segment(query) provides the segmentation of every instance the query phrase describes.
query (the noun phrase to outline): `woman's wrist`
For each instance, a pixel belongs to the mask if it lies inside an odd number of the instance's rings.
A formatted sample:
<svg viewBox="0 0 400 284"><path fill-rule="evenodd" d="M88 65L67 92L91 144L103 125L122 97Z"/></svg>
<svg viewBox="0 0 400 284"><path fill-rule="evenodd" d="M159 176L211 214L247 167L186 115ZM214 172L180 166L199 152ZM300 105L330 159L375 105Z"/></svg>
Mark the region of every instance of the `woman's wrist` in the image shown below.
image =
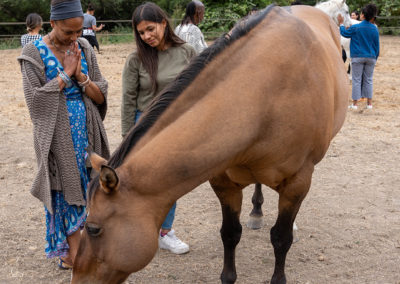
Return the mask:
<svg viewBox="0 0 400 284"><path fill-rule="evenodd" d="M75 76L78 82L81 83L85 82L87 80L88 76L85 74L81 72L80 73L78 76Z"/></svg>
<svg viewBox="0 0 400 284"><path fill-rule="evenodd" d="M83 73L84 77L84 80L82 81L78 80L78 83L84 93L85 93L86 89L86 88L90 86L91 81L88 75L84 74Z"/></svg>
<svg viewBox="0 0 400 284"><path fill-rule="evenodd" d="M69 75L64 71L58 68L57 67L58 73L58 77L64 82L66 87L68 88L72 87L73 83Z"/></svg>
<svg viewBox="0 0 400 284"><path fill-rule="evenodd" d="M57 79L60 90L63 90L66 85L64 81L62 80L60 76L57 76L56 80Z"/></svg>
<svg viewBox="0 0 400 284"><path fill-rule="evenodd" d="M70 77L72 77L74 75L74 71L69 70L65 69L64 68L64 72Z"/></svg>

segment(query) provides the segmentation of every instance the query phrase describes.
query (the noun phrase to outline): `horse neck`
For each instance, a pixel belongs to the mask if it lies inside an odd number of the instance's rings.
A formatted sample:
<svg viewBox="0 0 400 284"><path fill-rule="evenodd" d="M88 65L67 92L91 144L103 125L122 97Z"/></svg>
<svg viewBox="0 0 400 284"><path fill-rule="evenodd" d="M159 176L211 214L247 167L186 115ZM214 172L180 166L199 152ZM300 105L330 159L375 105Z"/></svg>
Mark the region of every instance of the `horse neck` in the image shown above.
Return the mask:
<svg viewBox="0 0 400 284"><path fill-rule="evenodd" d="M325 13L339 26L337 18L338 12L337 14L338 9L337 5L333 3L329 2L324 2L322 3L318 3L315 7L319 9Z"/></svg>
<svg viewBox="0 0 400 284"><path fill-rule="evenodd" d="M202 132L200 124L195 118L201 116L201 111L189 111L174 120L173 110L170 112L166 113L165 122L157 123L154 130L144 137L147 142L143 145L139 145L140 149L128 156L123 166L127 166L130 170L135 180L136 188L142 189L147 193L151 190L153 194L160 194L165 195L166 203L170 200L176 200L200 184L206 181L216 173L225 169L228 163L220 163L226 157L216 152L210 152L207 148L215 148L215 143L210 141L217 136L217 131L212 130L201 133ZM207 139L208 143L204 143Z"/></svg>
<svg viewBox="0 0 400 284"><path fill-rule="evenodd" d="M227 168L240 149L243 137L239 139L233 130L227 135L221 133L221 129L233 128L237 120L226 121L226 113L234 110L229 110L229 104L225 101L236 101L231 97L223 97L223 94L230 94L235 92L228 90L222 90L220 74L228 74L238 63L231 59L236 47L231 47L223 53L217 62L211 62L207 67L184 92L165 112L135 147L125 160L124 166L129 167L138 189L143 188L147 193L150 189L153 194L164 194L168 200L177 199L199 185ZM216 151L222 147L225 151Z"/></svg>

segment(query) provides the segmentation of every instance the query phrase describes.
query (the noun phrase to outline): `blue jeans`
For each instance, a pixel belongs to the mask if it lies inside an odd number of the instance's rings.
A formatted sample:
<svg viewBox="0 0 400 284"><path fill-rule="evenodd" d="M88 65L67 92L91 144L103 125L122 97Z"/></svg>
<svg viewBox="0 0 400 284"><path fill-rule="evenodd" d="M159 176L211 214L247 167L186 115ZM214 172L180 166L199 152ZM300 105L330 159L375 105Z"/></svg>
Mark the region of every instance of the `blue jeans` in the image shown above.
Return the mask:
<svg viewBox="0 0 400 284"><path fill-rule="evenodd" d="M356 58L358 57L350 59L352 60L351 67L352 65L352 99L356 101L362 98L372 99L373 91L373 73L376 62L376 59L372 58Z"/></svg>
<svg viewBox="0 0 400 284"><path fill-rule="evenodd" d="M175 202L169 211L161 227L163 229L171 229L174 220L176 207L176 202ZM137 110L135 116L135 124L136 124L140 117L142 113L142 112Z"/></svg>

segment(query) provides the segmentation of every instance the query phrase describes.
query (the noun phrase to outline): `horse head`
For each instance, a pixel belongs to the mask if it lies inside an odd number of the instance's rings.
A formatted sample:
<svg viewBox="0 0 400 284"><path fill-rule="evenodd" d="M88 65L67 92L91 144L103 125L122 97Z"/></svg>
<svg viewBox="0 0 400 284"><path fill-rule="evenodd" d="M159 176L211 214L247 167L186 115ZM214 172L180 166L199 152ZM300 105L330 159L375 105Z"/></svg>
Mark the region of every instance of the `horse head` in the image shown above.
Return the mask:
<svg viewBox="0 0 400 284"><path fill-rule="evenodd" d="M149 201L144 201L128 188L131 184L131 177L127 175L123 168L114 169L106 165L106 161L96 154L91 154L90 158L93 168L100 173L90 184L88 199L88 212L85 227L82 231L80 245L74 265L71 283L122 283L130 274L144 268L151 260L158 249L158 229L153 219L143 209Z"/></svg>
<svg viewBox="0 0 400 284"><path fill-rule="evenodd" d="M330 16L331 19L339 26L338 20L337 19L338 15L341 15L344 19L343 25L348 28L351 24L351 17L350 17L348 5L346 4L346 0L329 0L327 1L318 3L315 7L323 11Z"/></svg>

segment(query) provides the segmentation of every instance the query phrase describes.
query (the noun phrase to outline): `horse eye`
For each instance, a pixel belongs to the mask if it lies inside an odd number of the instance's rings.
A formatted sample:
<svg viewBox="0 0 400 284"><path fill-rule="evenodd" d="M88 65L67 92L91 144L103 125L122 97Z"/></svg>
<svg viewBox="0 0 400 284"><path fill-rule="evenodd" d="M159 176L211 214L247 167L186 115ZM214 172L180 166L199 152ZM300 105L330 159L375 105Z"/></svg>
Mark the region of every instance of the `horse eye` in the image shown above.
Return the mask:
<svg viewBox="0 0 400 284"><path fill-rule="evenodd" d="M85 226L86 230L89 235L89 236L94 237L98 237L102 232L102 228L97 225L88 223L86 223Z"/></svg>

